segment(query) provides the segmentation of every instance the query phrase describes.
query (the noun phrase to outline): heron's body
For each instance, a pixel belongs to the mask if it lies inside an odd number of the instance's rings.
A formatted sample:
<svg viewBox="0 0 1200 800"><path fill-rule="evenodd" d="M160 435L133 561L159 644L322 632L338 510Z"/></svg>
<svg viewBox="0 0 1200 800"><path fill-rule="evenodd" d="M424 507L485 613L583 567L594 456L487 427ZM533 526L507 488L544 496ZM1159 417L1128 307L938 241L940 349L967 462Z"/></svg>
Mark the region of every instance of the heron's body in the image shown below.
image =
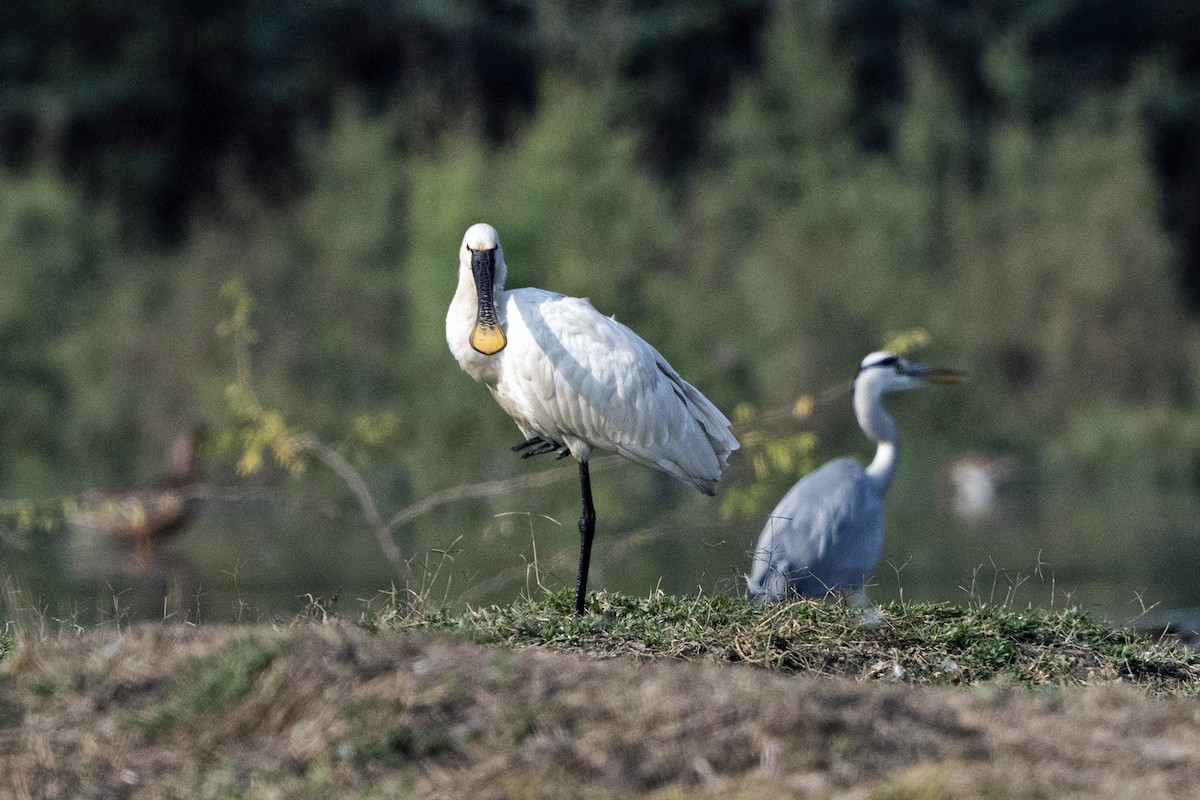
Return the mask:
<svg viewBox="0 0 1200 800"><path fill-rule="evenodd" d="M915 388L925 382L953 383L961 379L958 373L911 363L883 351L866 356L854 385L854 408L861 428L878 445L874 459L867 467L848 457L829 462L797 482L773 510L756 544L752 569L746 580L750 598L774 603L792 596L819 598L837 592L861 592L873 572L881 552L883 540L883 498L894 476L899 454L898 426L881 404L884 392Z"/></svg>
<svg viewBox="0 0 1200 800"><path fill-rule="evenodd" d="M495 230L488 225L475 225L464 236L458 286L447 316L447 341L454 356L465 372L486 385L500 406L510 415L535 451L568 453L581 463L581 480L593 449L614 451L637 463L662 471L706 494L713 494L732 450L738 447L727 418L695 388L685 381L654 348L621 323L596 311L588 301L534 288L504 290L506 268ZM477 273L486 259L491 265L490 287L480 285ZM490 294L491 310L484 310L481 294ZM586 563L581 563L581 588L586 579ZM590 490L585 490L585 517L590 502Z"/></svg>
<svg viewBox="0 0 1200 800"><path fill-rule="evenodd" d="M865 479L864 466L852 458L840 458L825 464L798 482L786 493L770 516L757 544L754 565L749 581L752 596L776 602L792 594L816 599L839 590L864 586L878 560L883 542L882 498Z"/></svg>

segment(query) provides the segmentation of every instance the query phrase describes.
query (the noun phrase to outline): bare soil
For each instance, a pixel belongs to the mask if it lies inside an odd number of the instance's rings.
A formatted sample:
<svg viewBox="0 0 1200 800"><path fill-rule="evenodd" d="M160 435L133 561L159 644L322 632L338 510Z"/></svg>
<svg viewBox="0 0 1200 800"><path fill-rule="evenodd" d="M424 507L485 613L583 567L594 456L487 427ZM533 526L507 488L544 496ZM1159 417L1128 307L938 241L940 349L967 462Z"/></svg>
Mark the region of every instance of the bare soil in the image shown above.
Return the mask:
<svg viewBox="0 0 1200 800"><path fill-rule="evenodd" d="M334 623L286 627L149 625L40 642L25 640L0 663L0 798L312 798L343 797L486 798L785 797L894 798L1175 798L1200 796L1200 701L1182 697L1157 698L1119 683L1037 690L1011 685L936 687L778 672L748 665L629 656L603 659L536 648L519 649Z"/></svg>

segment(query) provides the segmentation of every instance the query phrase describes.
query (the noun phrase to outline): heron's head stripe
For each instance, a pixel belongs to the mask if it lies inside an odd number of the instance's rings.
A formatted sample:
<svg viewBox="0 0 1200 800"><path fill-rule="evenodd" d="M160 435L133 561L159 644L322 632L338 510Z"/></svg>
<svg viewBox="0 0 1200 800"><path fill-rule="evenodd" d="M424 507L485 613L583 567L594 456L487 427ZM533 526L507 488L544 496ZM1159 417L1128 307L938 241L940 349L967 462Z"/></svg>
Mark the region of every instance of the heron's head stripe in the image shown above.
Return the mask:
<svg viewBox="0 0 1200 800"><path fill-rule="evenodd" d="M868 369L878 367L894 367L900 360L899 356L889 355L879 360L861 365L856 375Z"/></svg>

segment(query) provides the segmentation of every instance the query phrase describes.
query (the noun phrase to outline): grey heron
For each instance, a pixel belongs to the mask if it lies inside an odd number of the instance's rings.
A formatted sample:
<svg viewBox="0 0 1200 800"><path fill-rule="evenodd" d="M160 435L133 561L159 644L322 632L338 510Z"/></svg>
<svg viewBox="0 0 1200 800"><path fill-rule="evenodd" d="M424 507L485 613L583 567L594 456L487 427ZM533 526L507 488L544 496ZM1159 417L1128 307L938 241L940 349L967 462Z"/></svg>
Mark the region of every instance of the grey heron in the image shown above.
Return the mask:
<svg viewBox="0 0 1200 800"><path fill-rule="evenodd" d="M883 499L893 479L899 454L899 434L896 422L883 406L882 397L887 392L912 389L928 384L953 384L963 381L961 372L914 363L887 351L873 352L863 360L853 385L853 405L861 430L878 445L872 462L865 468L854 458L839 458L827 463L795 483L773 510L758 539L747 584L750 599L774 603L792 596L819 598L835 592L861 592L879 559L883 538Z"/></svg>

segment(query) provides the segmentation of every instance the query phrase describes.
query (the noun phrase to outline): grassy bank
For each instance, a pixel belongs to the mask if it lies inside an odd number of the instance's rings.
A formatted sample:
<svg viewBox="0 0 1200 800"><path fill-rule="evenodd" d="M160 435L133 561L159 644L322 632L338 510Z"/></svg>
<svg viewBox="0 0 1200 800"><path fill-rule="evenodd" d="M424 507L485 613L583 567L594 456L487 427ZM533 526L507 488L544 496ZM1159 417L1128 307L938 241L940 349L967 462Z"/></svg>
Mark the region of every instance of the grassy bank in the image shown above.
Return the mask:
<svg viewBox="0 0 1200 800"><path fill-rule="evenodd" d="M872 609L806 601L780 606L754 606L737 597L672 596L657 594L638 599L600 592L590 596L590 615L573 617L570 591L459 614L393 605L374 620L376 624L406 629L461 632L476 642L554 648L602 658L624 656L712 660L743 663L790 672L810 672L859 679L884 679L926 684L967 685L1000 679L1028 685L1070 685L1119 679L1155 692L1194 694L1200 691L1200 657L1168 642L1157 642L1076 610L1016 609L1000 605L894 604Z"/></svg>
<svg viewBox="0 0 1200 800"><path fill-rule="evenodd" d="M295 622L338 620L371 631L387 630L457 635L474 643L564 651L601 659L620 657L713 661L744 664L789 673L811 673L855 679L958 686L1004 681L1030 686L1049 685L1066 686L1118 680L1156 694L1200 694L1200 655L1165 639L1157 640L1075 609L1051 610L995 604L896 603L865 609L838 603L803 601L780 605L755 605L733 596L673 596L658 592L642 598L597 591L589 596L589 614L574 616L572 592L566 590L504 604L458 612L397 594L381 596L383 602L367 603L356 615L337 614L312 597ZM12 622L0 634L0 659L31 638ZM51 634L52 625L40 624L38 636L79 637L87 632L73 624Z"/></svg>
<svg viewBox="0 0 1200 800"><path fill-rule="evenodd" d="M573 618L569 593L458 614L395 601L344 621L314 603L290 625L210 625L158 624L66 630L47 636L9 630L0 675L0 798L355 798L473 796L477 798L677 798L774 796L888 798L1104 798L1181 796L1200 783L1200 730L1194 726L1198 655L1112 628L1079 612L899 605L872 612L820 603L765 608L719 597L628 596L593 594L590 615Z"/></svg>
<svg viewBox="0 0 1200 800"><path fill-rule="evenodd" d="M352 621L335 618L315 603L291 625L142 624L40 636L10 629L0 670L0 798L317 798L330 797L624 798L761 797L967 798L1094 797L1176 797L1200 784L1200 731L1194 723L1200 657L1071 612L919 605L885 607L874 613L822 603L756 608L734 598L592 595L590 615L575 619L567 593L459 614L393 601Z"/></svg>

